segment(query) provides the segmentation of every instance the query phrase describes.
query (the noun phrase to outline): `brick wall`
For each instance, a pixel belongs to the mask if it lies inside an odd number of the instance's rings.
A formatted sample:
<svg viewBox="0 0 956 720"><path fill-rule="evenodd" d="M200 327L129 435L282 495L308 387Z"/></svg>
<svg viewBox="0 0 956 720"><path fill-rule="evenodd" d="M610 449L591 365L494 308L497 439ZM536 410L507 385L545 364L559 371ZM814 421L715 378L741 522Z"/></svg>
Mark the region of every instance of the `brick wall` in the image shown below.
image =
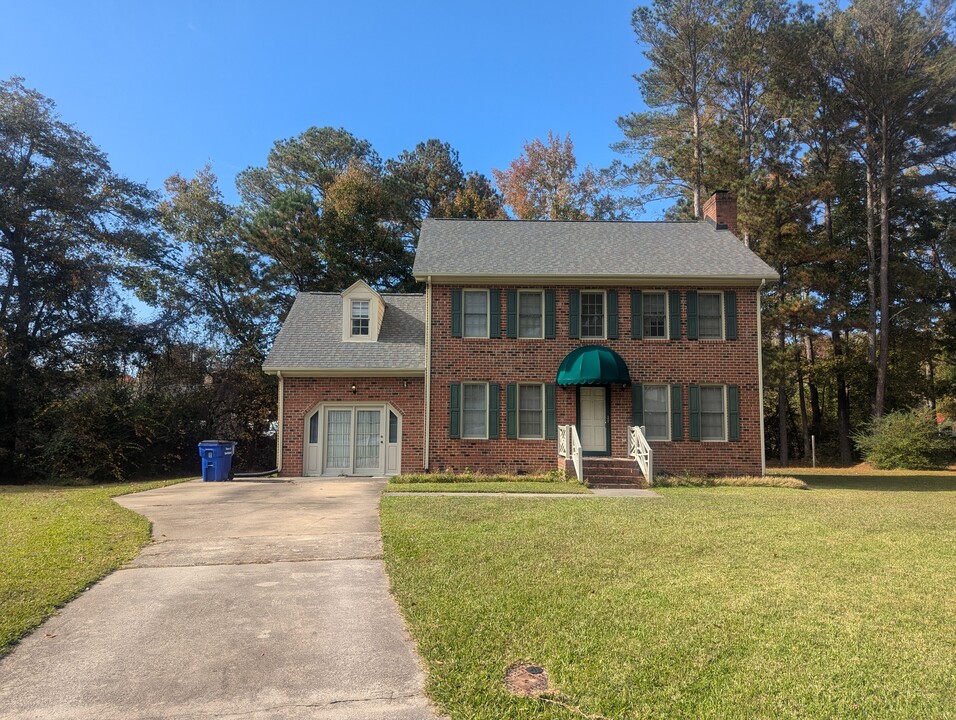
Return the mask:
<svg viewBox="0 0 956 720"><path fill-rule="evenodd" d="M424 411L424 381L422 377L399 378L340 377L332 378L284 377L282 454L283 464L280 475L288 477L301 476L303 471L303 444L306 418L320 403L329 402L354 403L389 403L399 411L402 424L401 468L403 472L420 471L423 465ZM356 393L350 392L353 382L356 386Z"/></svg>
<svg viewBox="0 0 956 720"><path fill-rule="evenodd" d="M686 290L735 290L737 294L737 339L728 341L652 340L631 340L631 287L617 287L619 308L619 339L599 341L568 339L568 286L550 287L556 291L556 339L511 339L504 337L506 292L500 292L502 337L479 339L450 337L451 287L433 286L431 439L430 448L430 470L470 468L487 471L530 471L555 468L557 460L555 440L506 440L504 386L512 382L554 383L560 362L573 348L586 344L607 345L620 354L627 364L634 383L682 384L684 439L680 441L653 442L656 472L680 472L757 474L761 472L757 326L756 321L757 289L753 287L681 288L681 338L686 338ZM734 384L740 389L740 442L694 442L689 440L687 385L693 383ZM450 439L449 432L449 383L467 381L501 383L499 440ZM611 455L626 458L626 429L631 423L631 389L618 386L611 388ZM576 423L576 389L557 387L556 410L558 424ZM672 290L647 286L641 290ZM499 286L468 285L475 289Z"/></svg>

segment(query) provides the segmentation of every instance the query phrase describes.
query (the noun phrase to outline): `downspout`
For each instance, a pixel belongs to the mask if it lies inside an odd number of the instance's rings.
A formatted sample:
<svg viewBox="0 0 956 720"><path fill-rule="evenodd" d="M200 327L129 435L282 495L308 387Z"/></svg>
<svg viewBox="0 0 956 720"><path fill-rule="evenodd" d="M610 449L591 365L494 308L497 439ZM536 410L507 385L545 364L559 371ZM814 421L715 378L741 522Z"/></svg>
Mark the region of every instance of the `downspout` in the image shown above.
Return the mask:
<svg viewBox="0 0 956 720"><path fill-rule="evenodd" d="M430 443L430 432L431 356L432 314L432 294L431 275L426 278L425 338L425 366L424 389L424 447L423 468L426 472L429 467Z"/></svg>
<svg viewBox="0 0 956 720"><path fill-rule="evenodd" d="M281 473L283 464L282 460L283 444L283 435L284 419L283 415L284 385L284 380L280 369L277 374L279 380L278 391L278 412L277 435L276 461L277 471Z"/></svg>
<svg viewBox="0 0 956 720"><path fill-rule="evenodd" d="M765 477L766 471L765 433L764 424L764 398L763 375L762 350L762 323L761 292L766 283L764 278L758 288L756 301L757 309L757 343L758 367L759 411L760 446L761 458L761 475Z"/></svg>

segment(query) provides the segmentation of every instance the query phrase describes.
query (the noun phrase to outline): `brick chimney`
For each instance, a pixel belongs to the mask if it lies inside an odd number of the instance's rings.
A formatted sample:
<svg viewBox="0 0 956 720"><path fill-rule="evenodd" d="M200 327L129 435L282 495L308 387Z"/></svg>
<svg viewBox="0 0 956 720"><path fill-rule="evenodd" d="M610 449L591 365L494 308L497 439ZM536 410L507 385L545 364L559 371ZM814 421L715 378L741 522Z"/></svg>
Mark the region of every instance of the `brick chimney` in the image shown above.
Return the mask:
<svg viewBox="0 0 956 720"><path fill-rule="evenodd" d="M735 194L728 191L718 190L705 202L702 209L704 219L709 221L716 225L717 229L728 229L735 234L737 233L737 202Z"/></svg>

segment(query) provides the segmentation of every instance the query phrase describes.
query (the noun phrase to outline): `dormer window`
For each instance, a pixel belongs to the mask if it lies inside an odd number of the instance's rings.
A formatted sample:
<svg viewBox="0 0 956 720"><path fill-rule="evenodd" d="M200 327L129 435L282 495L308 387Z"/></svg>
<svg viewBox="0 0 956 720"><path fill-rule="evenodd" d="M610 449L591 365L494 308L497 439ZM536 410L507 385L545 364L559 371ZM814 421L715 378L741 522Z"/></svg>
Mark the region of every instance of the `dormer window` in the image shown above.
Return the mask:
<svg viewBox="0 0 956 720"><path fill-rule="evenodd" d="M360 280L355 283L348 289L342 293L342 341L347 342L376 342L379 337L385 312L385 303L382 297L366 283Z"/></svg>
<svg viewBox="0 0 956 720"><path fill-rule="evenodd" d="M351 335L366 337L370 335L370 325L369 300L353 300L351 303Z"/></svg>

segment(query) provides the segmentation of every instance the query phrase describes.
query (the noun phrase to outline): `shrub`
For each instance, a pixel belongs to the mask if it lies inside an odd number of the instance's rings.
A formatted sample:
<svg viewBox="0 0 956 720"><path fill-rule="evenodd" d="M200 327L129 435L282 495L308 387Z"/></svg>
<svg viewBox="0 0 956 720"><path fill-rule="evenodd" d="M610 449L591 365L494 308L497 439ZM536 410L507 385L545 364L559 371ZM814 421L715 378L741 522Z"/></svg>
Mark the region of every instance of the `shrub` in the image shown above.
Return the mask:
<svg viewBox="0 0 956 720"><path fill-rule="evenodd" d="M953 458L953 440L941 435L934 418L922 408L908 411L896 411L873 421L866 430L853 436L865 460L879 469L932 469L945 468Z"/></svg>

